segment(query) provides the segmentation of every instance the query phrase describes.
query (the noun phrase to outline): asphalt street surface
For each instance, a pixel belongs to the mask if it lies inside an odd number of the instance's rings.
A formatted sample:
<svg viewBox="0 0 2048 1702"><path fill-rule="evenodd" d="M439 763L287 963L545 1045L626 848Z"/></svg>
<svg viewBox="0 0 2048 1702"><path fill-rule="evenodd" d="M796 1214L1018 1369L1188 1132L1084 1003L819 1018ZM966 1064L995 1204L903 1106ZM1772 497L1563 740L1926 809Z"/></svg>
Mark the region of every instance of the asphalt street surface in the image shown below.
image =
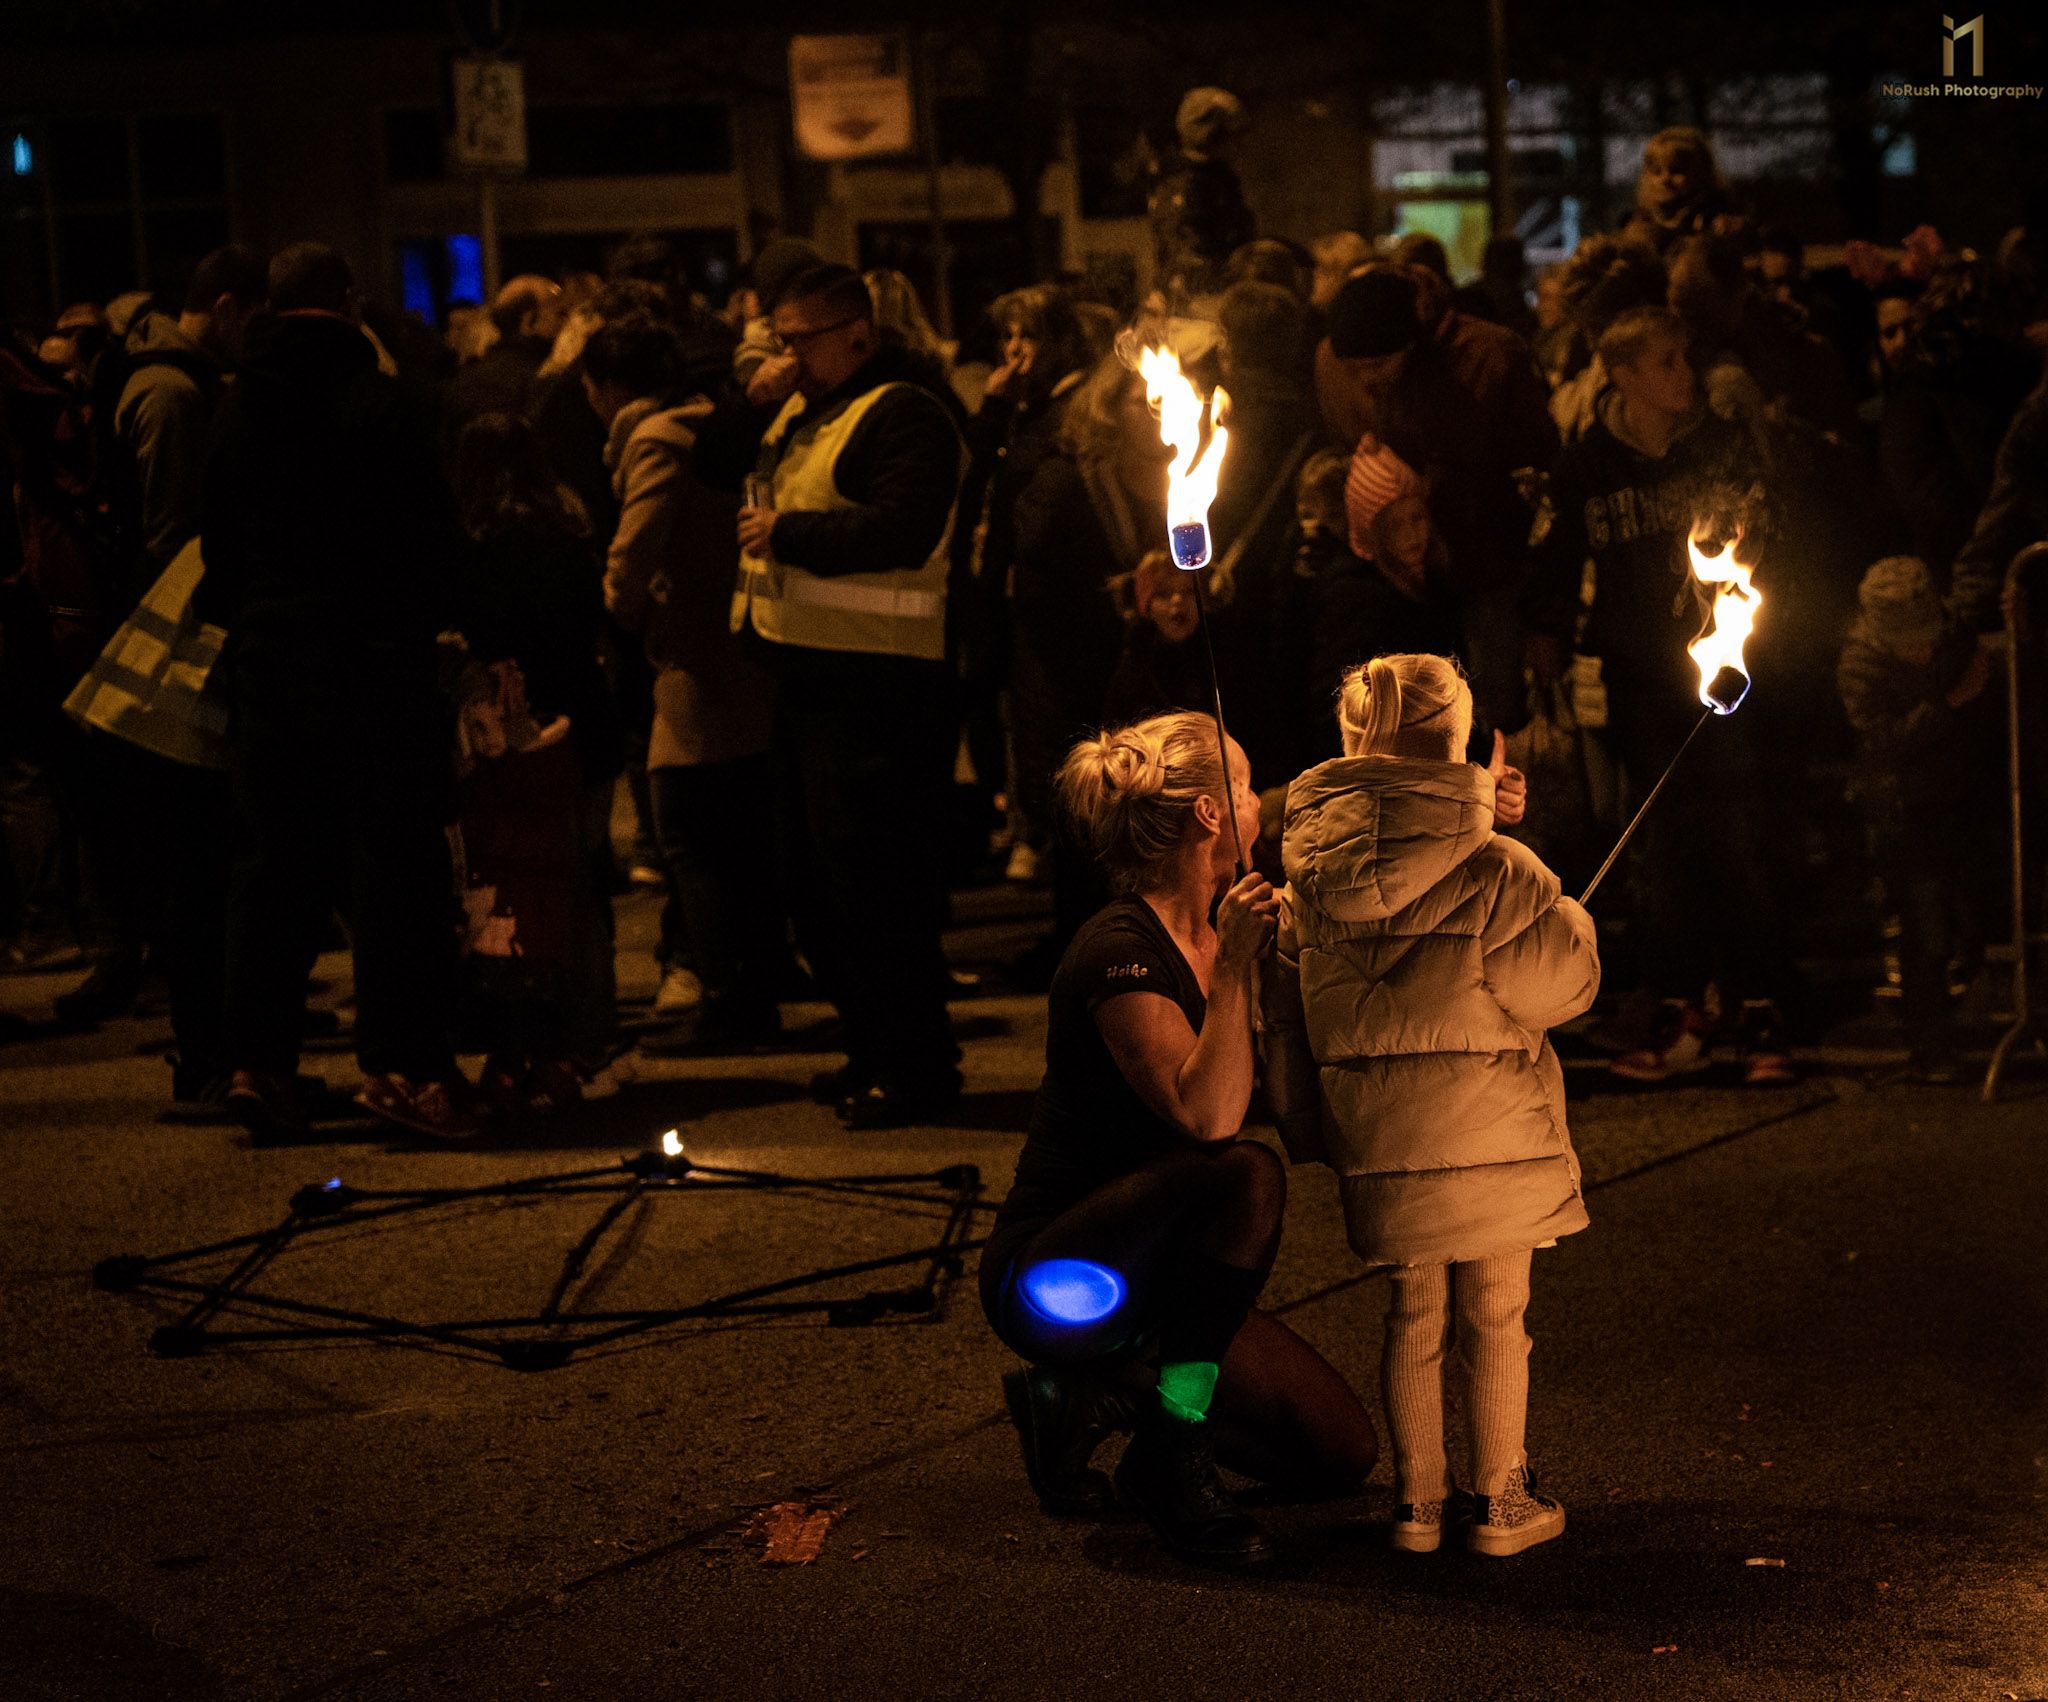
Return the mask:
<svg viewBox="0 0 2048 1702"><path fill-rule="evenodd" d="M315 1145L255 1148L238 1130L166 1127L161 1011L67 1037L39 1026L65 976L0 981L0 1413L0 1699L691 1697L2036 1698L2048 1695L2048 1437L2044 1409L2048 1072L2020 1072L2005 1103L1983 1107L1972 1090L1885 1085L1883 1051L1845 1043L1808 1053L1797 1085L1758 1093L1715 1073L1663 1091L1613 1093L1591 1058L1570 1064L1594 1227L1536 1260L1531 1454L1571 1520L1563 1540L1510 1561L1390 1554L1388 1467L1357 1500L1267 1510L1285 1557L1254 1579L1202 1574L1161 1556L1141 1524L1048 1521L1026 1487L997 1383L1011 1361L979 1319L969 1257L938 1311L835 1326L822 1311L669 1319L577 1350L553 1369L510 1369L492 1341L583 1341L599 1325L931 1248L948 1222L941 1189L635 1187L623 1174L310 1228L277 1251L210 1330L252 1338L166 1358L149 1343L193 1303L154 1284L106 1293L93 1272L111 1254L165 1255L272 1228L297 1190L339 1176L348 1190L470 1188L615 1165L675 1125L700 1163L811 1178L981 1168L986 1205L1004 1192L1041 1060L1041 1001L1000 990L958 1003L970 1091L954 1126L856 1138L804 1095L810 1073L832 1062L819 1008L791 1009L797 1039L772 1056L649 1064L628 1094L542 1128L452 1152L365 1121L336 1124ZM1348 1254L1328 1174L1293 1171L1287 1235L1268 1295L1373 1404L1384 1291ZM1016 893L969 894L952 945L958 963L992 962L1021 945ZM846 1298L919 1283L915 1258L775 1291L773 1299ZM623 903L622 992L646 1007L651 901ZM344 1314L479 1325L467 1342L351 1335ZM200 1284L227 1276L243 1247L155 1269ZM320 1004L347 1012L346 960L326 959ZM348 1053L329 1044L310 1066L352 1085Z"/></svg>

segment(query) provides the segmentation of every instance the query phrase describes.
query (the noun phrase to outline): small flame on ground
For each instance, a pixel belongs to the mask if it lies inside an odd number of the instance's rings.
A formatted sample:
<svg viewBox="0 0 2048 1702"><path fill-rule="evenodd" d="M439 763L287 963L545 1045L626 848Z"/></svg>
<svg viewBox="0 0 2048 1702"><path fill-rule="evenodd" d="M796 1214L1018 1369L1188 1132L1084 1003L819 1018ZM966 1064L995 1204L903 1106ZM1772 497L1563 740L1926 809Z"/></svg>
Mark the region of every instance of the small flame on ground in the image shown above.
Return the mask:
<svg viewBox="0 0 2048 1702"><path fill-rule="evenodd" d="M664 1156L673 1159L681 1157L684 1151L683 1143L677 1130L672 1128L661 1136L661 1149Z"/></svg>
<svg viewBox="0 0 2048 1702"><path fill-rule="evenodd" d="M1718 554L1708 555L1702 550L1697 530L1687 541L1692 572L1698 582L1715 587L1710 625L1687 649L1699 671L1700 702L1722 714L1731 713L1736 704L1716 697L1709 689L1723 668L1731 669L1747 683L1750 677L1744 659L1743 646L1751 634L1762 599L1751 583L1751 569L1737 560L1734 552L1740 536L1727 542Z"/></svg>
<svg viewBox="0 0 2048 1702"><path fill-rule="evenodd" d="M1154 346L1140 350L1137 366L1145 382L1148 403L1158 415L1161 440L1173 451L1168 474L1167 522L1177 565L1191 570L1207 562L1207 514L1215 496L1229 436L1225 421L1229 404L1228 394L1219 387L1205 401L1183 371L1177 355L1169 348Z"/></svg>

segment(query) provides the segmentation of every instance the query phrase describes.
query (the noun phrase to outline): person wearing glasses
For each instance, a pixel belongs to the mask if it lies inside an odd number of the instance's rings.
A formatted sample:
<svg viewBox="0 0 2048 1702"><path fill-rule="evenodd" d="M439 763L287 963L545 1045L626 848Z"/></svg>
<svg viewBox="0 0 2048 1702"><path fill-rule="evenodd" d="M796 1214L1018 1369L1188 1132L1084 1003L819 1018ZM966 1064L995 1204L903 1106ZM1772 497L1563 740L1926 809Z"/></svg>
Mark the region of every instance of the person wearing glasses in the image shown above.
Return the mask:
<svg viewBox="0 0 2048 1702"><path fill-rule="evenodd" d="M781 355L757 373L746 397L722 405L698 436L702 476L745 486L731 625L757 645L778 679L773 746L780 792L780 850L801 946L842 1021L847 1063L814 1084L850 1128L891 1128L933 1120L956 1101L962 1083L945 1003L949 982L940 939L945 913L946 810L958 727L945 647L945 599L950 530L964 461L963 441L926 365L879 339L868 289L857 271L828 263L799 272L767 307Z"/></svg>

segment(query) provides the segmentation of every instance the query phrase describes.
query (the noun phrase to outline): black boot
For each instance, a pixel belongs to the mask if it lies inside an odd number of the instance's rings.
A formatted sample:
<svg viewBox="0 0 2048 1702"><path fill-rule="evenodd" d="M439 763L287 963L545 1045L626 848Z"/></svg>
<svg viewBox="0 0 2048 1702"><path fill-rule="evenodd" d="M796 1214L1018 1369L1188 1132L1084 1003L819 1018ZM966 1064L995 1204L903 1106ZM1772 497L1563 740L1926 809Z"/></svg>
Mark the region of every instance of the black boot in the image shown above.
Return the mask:
<svg viewBox="0 0 2048 1702"><path fill-rule="evenodd" d="M836 1103L835 1112L843 1126L855 1131L887 1131L942 1121L958 1108L963 1078L957 1069L949 1069L926 1080L879 1079L854 1087Z"/></svg>
<svg viewBox="0 0 2048 1702"><path fill-rule="evenodd" d="M1113 1510L1116 1498L1108 1476L1088 1464L1103 1439L1116 1430L1134 1427L1130 1400L1084 1374L1031 1366L1006 1374L1002 1380L1008 1410L1018 1432L1027 1474L1045 1512L1055 1517L1098 1518Z"/></svg>
<svg viewBox="0 0 2048 1702"><path fill-rule="evenodd" d="M1206 1423L1187 1423L1161 1411L1145 1418L1115 1471L1115 1485L1123 1497L1144 1513L1164 1547L1181 1559L1200 1565L1227 1568L1258 1566L1272 1560L1274 1551L1260 1525L1236 1506L1218 1477Z"/></svg>

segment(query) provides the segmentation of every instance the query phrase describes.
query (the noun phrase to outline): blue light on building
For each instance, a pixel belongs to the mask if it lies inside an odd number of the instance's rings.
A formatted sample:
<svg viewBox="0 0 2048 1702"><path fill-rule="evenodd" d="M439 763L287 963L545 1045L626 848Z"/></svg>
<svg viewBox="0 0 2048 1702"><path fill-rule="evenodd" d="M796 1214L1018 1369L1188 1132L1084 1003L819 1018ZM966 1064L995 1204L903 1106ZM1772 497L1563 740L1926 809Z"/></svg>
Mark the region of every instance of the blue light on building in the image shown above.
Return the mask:
<svg viewBox="0 0 2048 1702"><path fill-rule="evenodd" d="M35 167L34 150L26 134L18 133L12 138L11 157L13 176L24 177L32 175Z"/></svg>
<svg viewBox="0 0 2048 1702"><path fill-rule="evenodd" d="M417 246L407 245L401 249L401 300L405 311L419 315L430 323L437 317L437 305L427 259Z"/></svg>
<svg viewBox="0 0 2048 1702"><path fill-rule="evenodd" d="M481 240L475 235L452 235L445 238L449 280L449 301L483 302L485 296Z"/></svg>

